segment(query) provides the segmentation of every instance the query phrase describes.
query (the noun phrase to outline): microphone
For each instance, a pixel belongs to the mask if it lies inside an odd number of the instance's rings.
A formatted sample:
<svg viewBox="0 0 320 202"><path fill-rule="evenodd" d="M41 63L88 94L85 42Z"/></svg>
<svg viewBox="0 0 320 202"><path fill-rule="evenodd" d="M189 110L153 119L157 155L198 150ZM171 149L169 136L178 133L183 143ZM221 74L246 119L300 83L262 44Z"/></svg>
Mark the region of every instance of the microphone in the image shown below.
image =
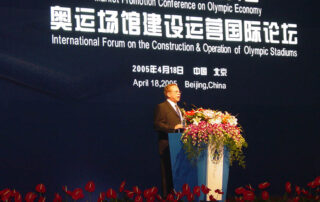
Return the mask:
<svg viewBox="0 0 320 202"><path fill-rule="evenodd" d="M187 107L187 103L185 102L183 102L183 105L186 109Z"/></svg>

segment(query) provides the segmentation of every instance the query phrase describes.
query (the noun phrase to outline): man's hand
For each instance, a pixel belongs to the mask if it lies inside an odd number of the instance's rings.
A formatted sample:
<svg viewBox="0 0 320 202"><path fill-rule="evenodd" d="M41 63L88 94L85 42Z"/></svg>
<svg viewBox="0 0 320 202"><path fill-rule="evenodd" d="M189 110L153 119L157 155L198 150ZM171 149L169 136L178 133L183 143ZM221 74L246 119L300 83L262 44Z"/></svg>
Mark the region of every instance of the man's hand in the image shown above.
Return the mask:
<svg viewBox="0 0 320 202"><path fill-rule="evenodd" d="M177 124L174 128L175 130L178 129L183 129L183 125L181 124Z"/></svg>

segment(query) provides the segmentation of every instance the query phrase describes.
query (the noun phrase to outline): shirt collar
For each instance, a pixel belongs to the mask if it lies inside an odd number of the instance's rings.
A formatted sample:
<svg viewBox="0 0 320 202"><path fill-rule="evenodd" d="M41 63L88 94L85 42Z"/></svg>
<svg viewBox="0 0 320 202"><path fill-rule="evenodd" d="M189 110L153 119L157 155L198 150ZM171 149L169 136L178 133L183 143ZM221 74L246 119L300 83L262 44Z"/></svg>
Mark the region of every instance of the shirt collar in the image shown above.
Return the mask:
<svg viewBox="0 0 320 202"><path fill-rule="evenodd" d="M178 104L174 102L169 99L167 99L167 100L174 109L176 109L176 107L174 107Z"/></svg>

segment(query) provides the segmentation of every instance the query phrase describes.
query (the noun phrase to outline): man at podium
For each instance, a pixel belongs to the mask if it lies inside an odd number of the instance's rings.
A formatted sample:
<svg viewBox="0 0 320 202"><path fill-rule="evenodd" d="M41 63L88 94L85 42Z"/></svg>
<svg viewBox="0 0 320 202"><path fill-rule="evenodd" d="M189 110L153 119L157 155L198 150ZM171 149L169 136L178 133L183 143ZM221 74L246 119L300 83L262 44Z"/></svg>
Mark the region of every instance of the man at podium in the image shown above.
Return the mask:
<svg viewBox="0 0 320 202"><path fill-rule="evenodd" d="M159 151L160 157L162 182L162 191L164 196L170 193L173 188L172 176L171 169L170 155L168 139L168 133L173 133L178 130L183 129L183 117L181 112L177 104L180 100L181 96L181 92L176 84L168 84L164 89L164 94L167 100L161 103L156 106L154 116L154 127L158 134Z"/></svg>

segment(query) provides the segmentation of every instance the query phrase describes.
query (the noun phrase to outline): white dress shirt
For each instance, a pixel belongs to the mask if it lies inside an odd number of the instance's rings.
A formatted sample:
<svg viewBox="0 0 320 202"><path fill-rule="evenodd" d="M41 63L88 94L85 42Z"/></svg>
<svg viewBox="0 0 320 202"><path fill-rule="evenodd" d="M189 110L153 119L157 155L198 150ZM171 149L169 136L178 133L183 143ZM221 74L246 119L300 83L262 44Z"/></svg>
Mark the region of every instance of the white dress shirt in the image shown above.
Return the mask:
<svg viewBox="0 0 320 202"><path fill-rule="evenodd" d="M167 99L167 100L173 108L177 113L179 115L181 123L183 123L183 119L182 114L179 108L180 107L176 107L177 105L178 104L174 102L169 99Z"/></svg>

